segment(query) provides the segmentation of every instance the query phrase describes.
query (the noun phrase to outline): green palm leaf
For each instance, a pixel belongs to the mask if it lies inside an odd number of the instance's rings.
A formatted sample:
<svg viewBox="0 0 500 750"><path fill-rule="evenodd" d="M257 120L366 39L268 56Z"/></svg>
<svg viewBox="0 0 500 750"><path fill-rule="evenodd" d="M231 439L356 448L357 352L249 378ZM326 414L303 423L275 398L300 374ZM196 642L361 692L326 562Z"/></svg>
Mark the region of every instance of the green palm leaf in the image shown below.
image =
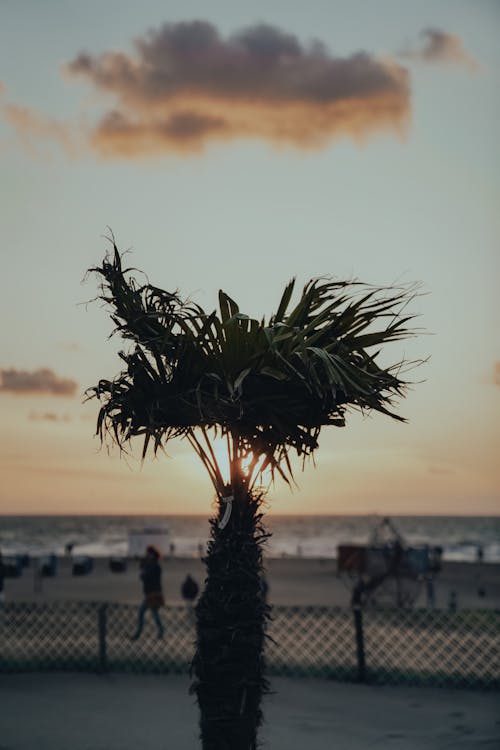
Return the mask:
<svg viewBox="0 0 500 750"><path fill-rule="evenodd" d="M313 279L305 285L296 304L290 308L295 285L293 279L286 286L275 314L259 322L241 313L236 302L223 291L219 291L219 312L208 313L195 304L149 284L139 286L128 269L123 269L121 256L113 242L113 255L93 270L102 278L101 297L110 307L116 333L134 343L130 351L121 354L126 368L113 380L102 380L86 393L101 400L96 430L103 440L107 434L122 447L134 436L143 435L143 456L177 436L188 437L193 444L196 431L220 430L222 435L235 435L248 453L265 456L265 466L291 480L290 449L302 457L310 455L317 449L319 432L323 425L344 426L347 409L375 410L400 420L404 419L391 410L394 399L403 396L409 383L400 378L399 363L385 368L376 363L383 345L415 335L409 326L414 316L401 314L416 293L415 289L376 288L356 282Z"/></svg>

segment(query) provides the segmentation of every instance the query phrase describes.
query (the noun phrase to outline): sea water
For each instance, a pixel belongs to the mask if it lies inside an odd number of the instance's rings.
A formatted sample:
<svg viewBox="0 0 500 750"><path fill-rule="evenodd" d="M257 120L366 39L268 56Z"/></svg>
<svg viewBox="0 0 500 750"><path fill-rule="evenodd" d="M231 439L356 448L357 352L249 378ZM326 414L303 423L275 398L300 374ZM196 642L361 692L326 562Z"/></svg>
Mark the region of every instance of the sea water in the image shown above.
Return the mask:
<svg viewBox="0 0 500 750"><path fill-rule="evenodd" d="M170 515L166 516L88 516L0 516L0 549L4 555L24 553L35 555L51 553L63 554L67 544L73 544L73 554L84 554L100 557L128 554L128 532L154 526L167 526L170 534L170 552L178 556L195 557L204 554L210 530L207 516ZM265 554L270 557L313 557L336 558L338 544L366 544L381 521L382 517L357 515L317 515L285 516L269 515L264 522L271 535L265 546ZM475 561L481 548L484 562L500 562L500 517L454 516L391 516L391 522L408 545L442 546L444 560Z"/></svg>

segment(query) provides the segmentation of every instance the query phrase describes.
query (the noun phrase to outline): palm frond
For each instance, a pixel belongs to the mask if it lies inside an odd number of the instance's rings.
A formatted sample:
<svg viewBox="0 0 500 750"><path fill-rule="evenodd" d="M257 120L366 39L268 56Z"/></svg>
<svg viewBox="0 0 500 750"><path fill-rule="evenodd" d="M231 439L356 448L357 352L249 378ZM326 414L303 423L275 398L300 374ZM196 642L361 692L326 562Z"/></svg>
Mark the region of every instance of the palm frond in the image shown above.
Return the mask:
<svg viewBox="0 0 500 750"><path fill-rule="evenodd" d="M101 401L96 430L103 441L107 435L122 448L133 436L143 436L143 458L151 448L155 452L173 438L186 437L203 460L216 487L223 481L205 440L208 430L219 430L222 436L236 436L243 451L265 457L263 465L288 480L292 478L289 450L303 457L311 456L317 448L320 429L326 425L344 426L348 409L373 410L404 422L394 410L395 401L404 396L409 383L403 379L400 361L390 366L379 365L380 355L386 344L413 336L417 332L410 327L415 316L405 310L419 291L415 288L373 287L360 282L313 278L304 287L296 304L290 308L295 281L287 283L276 312L267 320L258 321L241 313L236 302L221 290L219 294L219 310L208 313L191 301L183 301L177 292L170 293L148 283L139 286L129 269L123 269L120 254L113 240L113 254L94 270L101 278L101 299L109 306L117 335L132 342L131 350L120 355L126 367L112 380L103 379L86 394ZM201 430L202 443L196 437L196 430Z"/></svg>

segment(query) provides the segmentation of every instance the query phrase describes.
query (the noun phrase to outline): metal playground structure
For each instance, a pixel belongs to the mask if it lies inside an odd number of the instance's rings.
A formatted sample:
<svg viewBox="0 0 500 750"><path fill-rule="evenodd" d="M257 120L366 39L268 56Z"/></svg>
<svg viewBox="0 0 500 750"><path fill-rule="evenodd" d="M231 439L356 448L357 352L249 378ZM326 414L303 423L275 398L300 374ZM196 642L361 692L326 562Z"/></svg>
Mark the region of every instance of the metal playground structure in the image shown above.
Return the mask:
<svg viewBox="0 0 500 750"><path fill-rule="evenodd" d="M354 544L342 544L337 547L337 565L338 575L345 580L352 590L351 603L353 607L387 607L410 608L414 606L424 587L429 608L434 606L434 580L441 568L442 547L423 545L409 546L389 518L383 518L373 531L369 541L366 545Z"/></svg>

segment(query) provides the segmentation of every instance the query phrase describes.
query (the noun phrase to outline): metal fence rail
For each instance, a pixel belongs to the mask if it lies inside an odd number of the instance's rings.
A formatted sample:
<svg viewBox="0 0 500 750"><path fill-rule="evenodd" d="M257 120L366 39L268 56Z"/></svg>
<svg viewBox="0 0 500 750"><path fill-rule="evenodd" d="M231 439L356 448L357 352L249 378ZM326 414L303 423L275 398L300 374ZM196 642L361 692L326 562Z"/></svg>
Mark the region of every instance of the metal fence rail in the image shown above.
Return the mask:
<svg viewBox="0 0 500 750"><path fill-rule="evenodd" d="M325 607L274 607L268 630L266 661L268 674L297 677L321 677L341 681L364 681L381 684L404 684L491 689L500 689L500 612L493 610L465 610L454 613L425 610L369 610L355 613L345 609ZM143 637L138 642L129 639L135 628L137 609L131 605L79 602L29 603L11 602L0 608L0 672L43 671L96 671L152 673L187 672L196 646L194 610L184 607L167 607L161 611L166 631L162 640L157 639L155 626L147 612Z"/></svg>

